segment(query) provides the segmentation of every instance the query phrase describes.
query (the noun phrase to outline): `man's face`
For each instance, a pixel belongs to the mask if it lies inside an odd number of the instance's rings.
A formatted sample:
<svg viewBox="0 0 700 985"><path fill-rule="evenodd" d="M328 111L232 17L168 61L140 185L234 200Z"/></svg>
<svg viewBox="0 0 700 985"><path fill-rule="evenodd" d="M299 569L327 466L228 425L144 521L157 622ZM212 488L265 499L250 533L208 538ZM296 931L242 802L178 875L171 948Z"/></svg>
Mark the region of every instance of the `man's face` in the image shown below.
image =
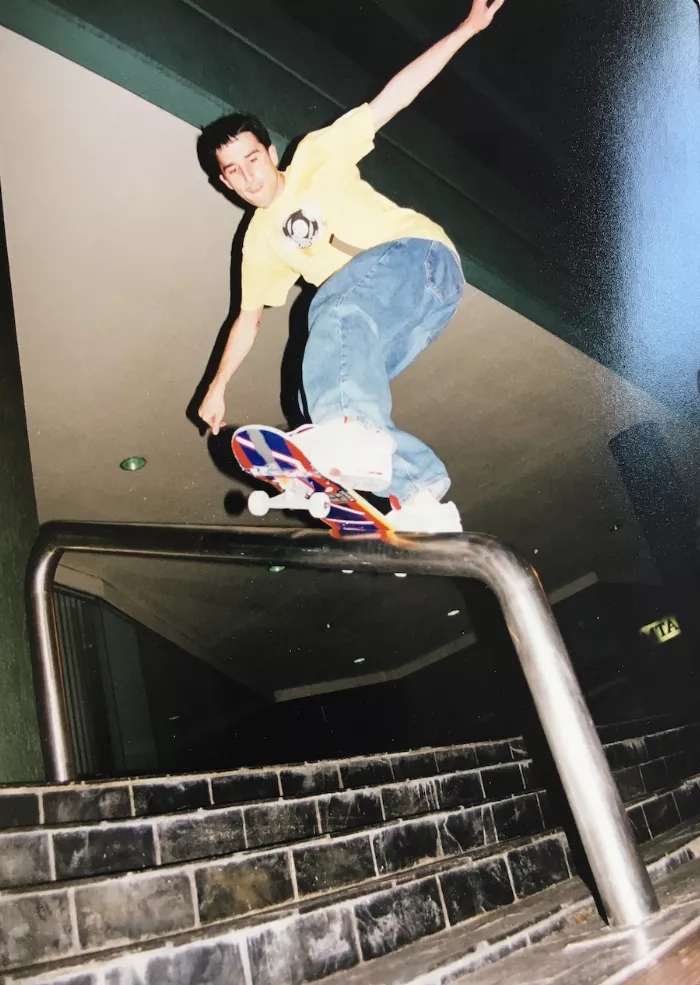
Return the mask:
<svg viewBox="0 0 700 985"><path fill-rule="evenodd" d="M243 132L216 151L221 173L220 178L226 186L244 200L255 207L267 208L283 188L284 178L277 168L279 160L276 149L272 145L268 150L251 132Z"/></svg>

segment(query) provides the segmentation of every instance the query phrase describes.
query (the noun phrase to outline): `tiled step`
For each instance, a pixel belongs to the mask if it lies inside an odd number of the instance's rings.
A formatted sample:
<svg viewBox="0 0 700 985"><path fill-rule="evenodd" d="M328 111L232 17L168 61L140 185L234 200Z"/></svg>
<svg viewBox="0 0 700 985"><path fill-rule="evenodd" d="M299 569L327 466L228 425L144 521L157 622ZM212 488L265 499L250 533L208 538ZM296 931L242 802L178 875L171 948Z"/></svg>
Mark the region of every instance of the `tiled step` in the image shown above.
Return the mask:
<svg viewBox="0 0 700 985"><path fill-rule="evenodd" d="M493 742L475 743L291 766L238 770L227 772L89 783L0 788L0 829L145 817L204 808L334 793L348 790L380 786L411 779L428 779L444 774L498 765L513 764L528 758L522 737ZM697 750L692 767L684 775L700 771L700 727L695 724L667 728L646 736L640 733L619 738L622 726L604 726L604 731L612 737L605 748L613 769L636 768L655 758L679 757L689 749ZM642 723L627 723L626 732L642 728Z"/></svg>
<svg viewBox="0 0 700 985"><path fill-rule="evenodd" d="M253 860L230 863L227 867L206 865L184 867L165 873L144 873L110 878L66 888L6 894L0 905L4 970L79 953L86 955L105 949L195 931L200 938L244 931L251 962L272 967L298 948L302 927L326 941L325 952L319 941L317 958L329 963L327 973L358 962L358 947L364 961L500 906L570 878L564 839L556 834L491 845L469 854L433 860L404 872L395 872L311 899L301 897L292 875L291 853L263 852ZM268 981L262 971L254 982Z"/></svg>
<svg viewBox="0 0 700 985"><path fill-rule="evenodd" d="M544 810L548 826L555 827L547 799L529 759L460 772L443 773L428 779L396 782L379 787L321 795L295 800L264 802L239 807L211 808L167 815L69 825L50 825L0 832L0 889L164 866L192 860L214 858L232 853L380 826L395 821L491 803L495 804L487 813L489 823L498 827L509 810L508 797L522 803L522 824L529 824L528 830L518 831L511 825L509 836L538 830L528 816L528 803ZM668 758L637 766L627 766L616 774L625 800L641 801L631 816L643 841L682 819L668 790ZM535 798L522 798L528 790L536 794ZM663 798L650 797L658 788ZM649 778L664 782L656 787Z"/></svg>
<svg viewBox="0 0 700 985"><path fill-rule="evenodd" d="M250 920L229 921L170 936L167 941L142 942L137 949L117 946L81 960L77 955L9 972L2 979L3 985L212 985L299 985L324 978L328 985L445 985L458 979L470 983L470 973L589 919L594 912L594 904L584 884L572 877L533 894L524 896L502 909L494 909L494 889L506 886L495 878L494 860L477 860L462 869L422 871L420 880L400 883L363 896L326 898L326 909L298 905L267 913L267 925L258 927ZM700 850L700 824L646 844L644 851L653 879L661 878L684 858L694 858ZM454 920L449 884L445 892L444 877L462 885L462 899L471 899L473 916ZM513 864L506 854L505 866ZM508 980L498 976L492 982Z"/></svg>
<svg viewBox="0 0 700 985"><path fill-rule="evenodd" d="M45 825L32 829L12 829L0 834L0 888L135 869L277 845L381 825L393 821L500 801L525 794L527 779L523 769L530 761L452 773L443 773L428 780L408 780L362 790L354 790L294 800L264 802L238 807L201 809L194 812L70 826Z"/></svg>
<svg viewBox="0 0 700 985"><path fill-rule="evenodd" d="M443 774L509 763L527 758L521 739L516 737L499 741L467 744L298 765L175 776L74 784L0 788L0 829L50 824L143 817L215 806L252 803L280 798L296 798L390 784L411 779L429 778Z"/></svg>
<svg viewBox="0 0 700 985"><path fill-rule="evenodd" d="M335 899L388 892L386 881L395 886L437 878L438 895L451 925L486 908L504 905L570 876L571 870L563 832L547 830L546 794L538 792L508 798L500 802L399 823L388 823L371 830L313 839L284 848L242 851L228 858L163 866L154 870L46 885L13 892L7 889L0 897L0 962L23 964L48 959L63 951L72 952L77 942L88 952L128 942L134 943L233 919L271 920L280 909L335 906ZM690 781L671 793L680 815L693 812L700 794L700 779ZM652 797L631 809L649 812ZM33 931L23 937L17 933L18 924ZM475 866L481 873L476 889L473 880ZM468 902L458 902L464 891Z"/></svg>

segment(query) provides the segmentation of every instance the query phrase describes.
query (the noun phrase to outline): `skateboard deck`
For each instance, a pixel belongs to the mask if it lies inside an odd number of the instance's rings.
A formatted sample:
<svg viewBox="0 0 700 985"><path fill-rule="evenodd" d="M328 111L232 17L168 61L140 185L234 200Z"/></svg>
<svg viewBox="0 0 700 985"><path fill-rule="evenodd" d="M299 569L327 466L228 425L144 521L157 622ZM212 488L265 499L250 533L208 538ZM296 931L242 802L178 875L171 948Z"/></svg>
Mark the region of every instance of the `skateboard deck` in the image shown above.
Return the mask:
<svg viewBox="0 0 700 985"><path fill-rule="evenodd" d="M240 467L251 476L268 482L280 492L278 496L270 496L263 490L254 491L248 498L248 508L253 515L264 515L270 509L301 509L322 520L329 526L334 537L375 536L385 540L392 539L394 529L374 507L355 491L343 486L333 479L318 472L286 433L276 428L263 425L251 425L238 428L232 438L232 449Z"/></svg>

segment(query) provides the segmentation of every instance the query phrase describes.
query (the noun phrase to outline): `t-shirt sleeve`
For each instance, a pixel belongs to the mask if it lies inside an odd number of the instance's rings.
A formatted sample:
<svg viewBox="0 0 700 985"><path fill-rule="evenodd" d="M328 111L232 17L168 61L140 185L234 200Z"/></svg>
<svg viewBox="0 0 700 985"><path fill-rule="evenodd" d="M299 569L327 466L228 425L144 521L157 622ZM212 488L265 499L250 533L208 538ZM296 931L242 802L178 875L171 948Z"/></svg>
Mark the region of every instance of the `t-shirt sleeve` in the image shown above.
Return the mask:
<svg viewBox="0 0 700 985"><path fill-rule="evenodd" d="M315 151L328 157L334 156L355 165L375 148L375 128L369 104L365 103L345 114L327 128L310 133L302 143L311 145Z"/></svg>
<svg viewBox="0 0 700 985"><path fill-rule="evenodd" d="M241 273L241 309L247 311L254 311L266 306L279 307L285 304L290 289L299 278L299 274L284 263L276 253L262 242L251 227L246 234L243 247Z"/></svg>

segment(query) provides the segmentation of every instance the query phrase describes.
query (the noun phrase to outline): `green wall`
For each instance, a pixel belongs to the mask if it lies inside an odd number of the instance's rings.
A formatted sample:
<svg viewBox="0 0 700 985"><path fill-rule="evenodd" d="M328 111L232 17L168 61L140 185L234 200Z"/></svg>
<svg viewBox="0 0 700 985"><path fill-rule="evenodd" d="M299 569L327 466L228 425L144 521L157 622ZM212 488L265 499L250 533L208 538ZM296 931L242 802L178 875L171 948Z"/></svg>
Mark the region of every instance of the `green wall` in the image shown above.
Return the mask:
<svg viewBox="0 0 700 985"><path fill-rule="evenodd" d="M270 0L244 6L223 0L122 0L117 4L95 3L90 0L5 0L0 9L0 23L134 92L198 127L227 111L245 109L261 115L280 145L327 122L376 93L386 79L359 66ZM406 205L421 209L447 228L461 251L468 281L557 334L567 337L579 312L575 279L551 250L542 248L548 236L547 221L531 203L416 109L408 109L382 133L375 152L363 164L363 172L380 190Z"/></svg>
<svg viewBox="0 0 700 985"><path fill-rule="evenodd" d="M43 776L30 655L27 641L24 600L24 579L27 557L37 533L38 526L13 313L2 210L0 198L0 783L33 780Z"/></svg>

